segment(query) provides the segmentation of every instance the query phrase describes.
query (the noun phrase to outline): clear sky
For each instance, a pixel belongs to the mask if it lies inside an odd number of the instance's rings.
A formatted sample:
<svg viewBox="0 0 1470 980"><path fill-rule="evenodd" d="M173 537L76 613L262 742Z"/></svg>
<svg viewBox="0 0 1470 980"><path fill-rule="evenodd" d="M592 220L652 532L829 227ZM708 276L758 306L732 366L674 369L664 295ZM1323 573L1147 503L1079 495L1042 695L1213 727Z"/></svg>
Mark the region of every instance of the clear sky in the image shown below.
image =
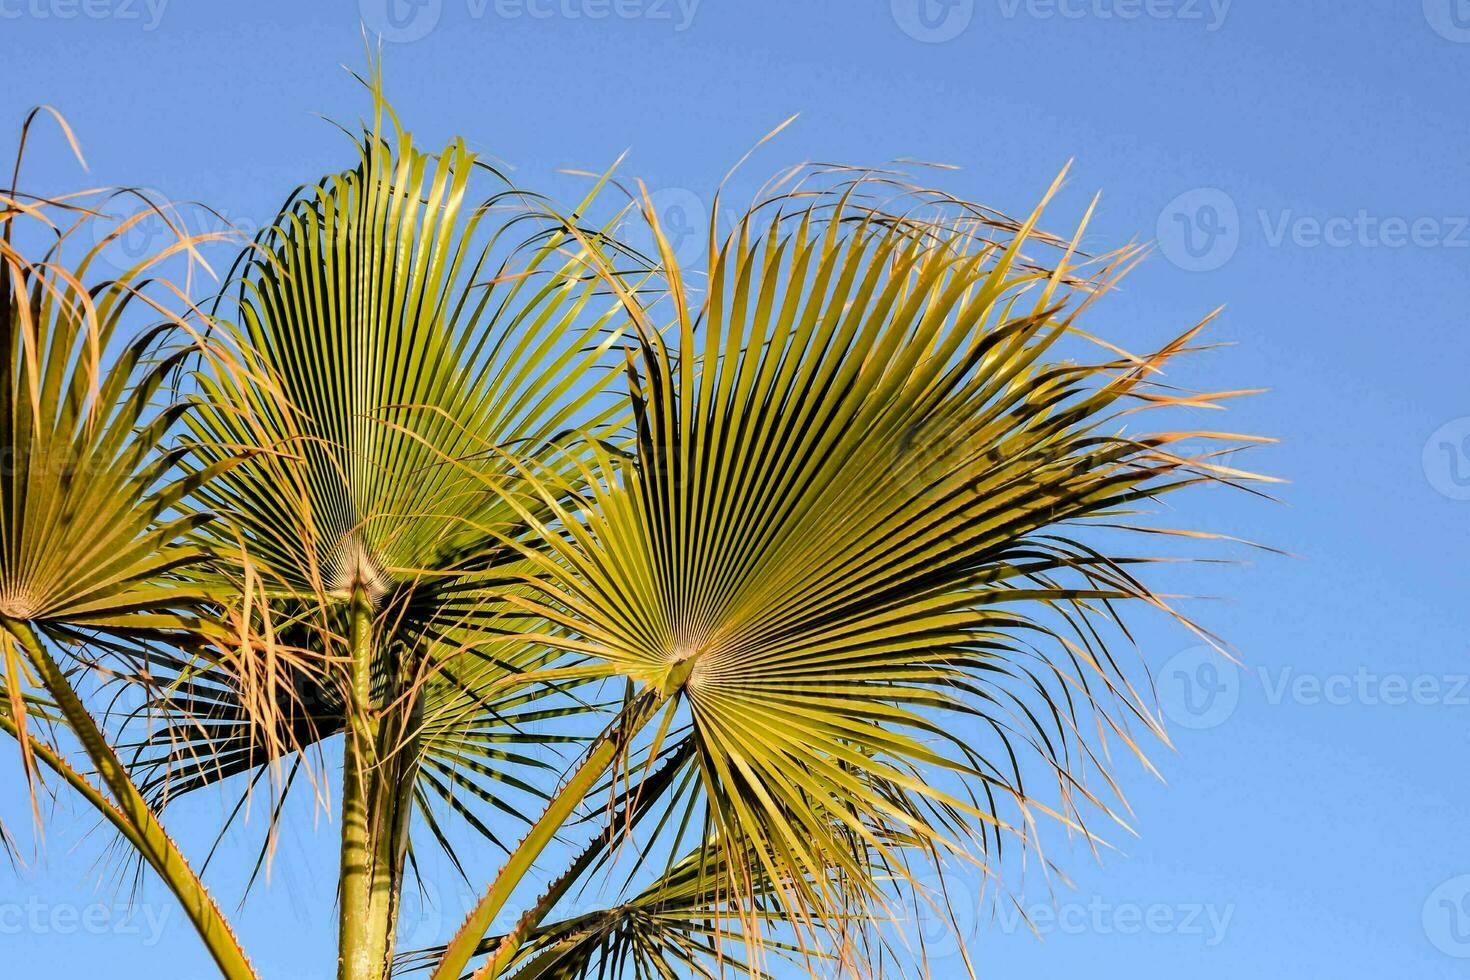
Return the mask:
<svg viewBox="0 0 1470 980"><path fill-rule="evenodd" d="M268 219L292 185L348 163L348 143L314 114L355 119L364 99L340 65L362 66L360 21L385 34L389 94L411 129L432 141L458 133L536 186L558 168L599 168L630 148L627 167L673 206L702 202L732 163L788 114L801 118L746 165L763 174L804 159L880 164L901 156L957 164L944 186L1007 211L1027 210L1069 158L1077 161L1054 213L1062 227L1102 190L1092 246L1157 239L1160 247L1092 319L1092 330L1135 350L1160 342L1224 303L1209 337L1232 346L1193 358L1176 377L1192 387L1271 389L1199 424L1281 437L1252 464L1290 480L1277 505L1219 493L1179 502L1179 522L1265 541L1294 557L1217 552L1250 564L1169 571L1162 588L1229 597L1186 607L1238 649L1244 670L1204 657L1178 627L1147 621L1137 638L1158 679L1177 744L1154 752L1165 781L1124 765L1138 837L1112 833L1118 851L1101 861L1054 833L1048 855L1066 866L1076 889L1026 883L1040 939L1008 916L980 916L965 932L983 977L1463 978L1470 967L1470 796L1464 749L1470 734L1470 547L1470 182L1465 100L1470 74L1470 3L1450 0L871 0L865 3L708 0L392 0L220 3L180 0L0 0L0 145L8 153L25 108L44 101L64 111L93 167L81 175L49 132L28 165L48 189L131 183L207 203L244 226ZM211 976L204 953L158 890L130 921L109 908L118 896L85 814L63 809L38 863L0 878L0 977L45 963L59 976L184 980ZM283 839L273 878L238 920L245 945L270 980L330 975L332 862L310 830ZM24 837L28 819L12 754L0 752L0 816ZM221 894L232 904L249 861L228 847L217 861ZM197 844L221 797L181 812L180 836Z"/></svg>

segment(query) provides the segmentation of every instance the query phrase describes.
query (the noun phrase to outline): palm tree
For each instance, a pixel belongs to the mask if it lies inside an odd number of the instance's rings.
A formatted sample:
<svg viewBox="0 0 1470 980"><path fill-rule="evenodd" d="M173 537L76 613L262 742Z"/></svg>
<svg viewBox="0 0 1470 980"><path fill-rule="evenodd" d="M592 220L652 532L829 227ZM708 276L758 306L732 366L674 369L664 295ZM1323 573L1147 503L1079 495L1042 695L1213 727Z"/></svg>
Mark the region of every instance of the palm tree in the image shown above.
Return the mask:
<svg viewBox="0 0 1470 980"><path fill-rule="evenodd" d="M1041 819L1086 834L1120 805L1101 747L1115 739L1141 755L1136 728L1162 735L1132 669L1107 646L1129 603L1170 609L1145 586L1129 539L1165 530L1133 516L1154 496L1195 485L1255 480L1221 459L1252 439L1221 432L1131 433L1138 411L1219 401L1162 385L1160 368L1189 348L1198 326L1150 356L1133 356L1084 334L1079 318L1139 256L1137 248L1088 259L1072 243L1038 230L1042 208L1020 223L885 172L809 166L786 172L721 234L717 201L702 270L681 268L643 191L601 224L588 218L618 185L607 173L569 214L514 186L457 140L432 155L419 149L384 102L375 66L373 117L355 137L356 165L296 191L203 307L148 271L194 248L188 235L124 275L92 284L89 255L67 267L59 246L101 215L78 201L5 196L2 431L9 459L0 518L0 621L6 634L3 727L18 739L31 778L55 773L98 810L181 901L225 978L254 976L197 873L162 829L168 803L206 786L270 787L272 827L294 785L340 779L339 977L366 980L421 968L434 978L771 975L781 961L874 975L919 961L892 922L905 904L945 901L922 883L926 867L992 872L1007 845L1034 846ZM398 952L398 916L418 847L438 845L467 877L465 835L505 850L499 870L445 945ZM603 909L567 911L567 897L627 866L627 887ZM31 262L9 232L21 220L56 229L57 244ZM96 675L140 694L122 715L87 694ZM143 303L163 324L124 343L125 310ZM646 223L658 254L642 256L619 242L626 221ZM554 841L578 845L563 868Z"/></svg>

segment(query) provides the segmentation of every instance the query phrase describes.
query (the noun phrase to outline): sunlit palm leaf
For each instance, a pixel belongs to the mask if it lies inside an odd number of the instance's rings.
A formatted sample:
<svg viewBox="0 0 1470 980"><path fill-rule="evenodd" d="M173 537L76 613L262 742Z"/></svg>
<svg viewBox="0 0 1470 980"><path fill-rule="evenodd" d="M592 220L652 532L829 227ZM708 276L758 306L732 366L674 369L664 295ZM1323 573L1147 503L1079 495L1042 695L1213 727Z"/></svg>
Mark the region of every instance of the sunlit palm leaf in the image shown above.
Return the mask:
<svg viewBox="0 0 1470 980"><path fill-rule="evenodd" d="M478 690L547 657L539 651L500 652L482 626L505 612L487 601L478 583L510 556L493 533L514 534L518 516L458 467L506 469L505 456L545 455L572 424L594 424L608 408L595 367L618 336L617 301L600 293L576 242L530 198L505 184L482 201L470 200L482 165L458 140L436 156L421 153L378 98L373 126L359 139L359 166L302 189L245 256L227 307L259 361L252 376L201 374L197 380L211 407L194 422L194 465L203 469L243 447L270 449L200 488L195 500L221 516L209 539L240 610L273 649L317 656L315 668L277 670L274 696L252 691L245 663L155 662L156 706L180 715L150 739L173 759L193 756L201 779L249 768L342 729L349 695L323 658L342 657L348 630L345 599L360 586L377 604L375 693L422 685L423 739L465 739L466 726L496 715L496 698ZM255 701L278 713L276 731L261 726ZM187 702L182 685L204 685L208 704Z"/></svg>
<svg viewBox="0 0 1470 980"><path fill-rule="evenodd" d="M99 256L134 223L156 216L175 228L165 211L150 200L131 218L109 226L106 194L83 194L57 200L29 196L13 186L0 197L0 452L0 621L6 695L5 727L21 744L26 773L35 783L37 758L99 811L175 893L224 975L238 979L254 976L225 921L143 797L53 649L54 642L164 635L193 644L217 643L222 634L200 620L207 594L181 574L207 556L184 538L208 518L179 506L201 482L233 461L225 457L201 471L180 473L167 443L193 405L186 397L167 402L159 396L185 357L198 356L225 375L239 363L227 347L202 340L200 319L180 289L155 273L172 256L192 252L202 239L183 236L114 277L98 275ZM96 785L75 769L50 741L36 741L27 686L40 686L96 772Z"/></svg>
<svg viewBox="0 0 1470 980"><path fill-rule="evenodd" d="M779 923L784 917L770 881L749 882L737 879L719 847L702 847L630 900L606 910L584 914L538 928L524 949L515 976L528 980L572 980L595 977L735 977L772 978L765 967L747 959L754 948L794 963L803 963L800 946L773 937L763 944L747 943L741 924L754 919Z"/></svg>
<svg viewBox="0 0 1470 980"><path fill-rule="evenodd" d="M1201 482L1249 478L1213 460L1246 439L1219 433L1129 434L1126 416L1142 405L1209 403L1155 386L1158 368L1185 347L1192 331L1151 357L1111 356L1085 364L1055 360L1081 310L1133 256L1125 252L1092 272L1096 290L1076 282L1071 250L1059 250L1051 271L1020 260L1037 216L1018 228L918 193L916 210L949 211L941 220L891 217L861 204L861 179L836 192L774 202L711 253L708 291L695 298L667 248L662 255L679 324L675 348L647 328L629 368L637 425L637 461L602 452L583 475L590 488L576 507L564 506L554 479L539 475L555 518L540 525L554 549L531 580L544 598L522 604L560 629L542 640L601 660L663 696L682 695L693 723L706 797L722 839L759 858L749 880L772 880L785 911L831 930L850 910L849 895L831 884L847 881L881 902L873 867L905 868L896 840L934 855L996 846L1004 829L1029 836L1032 810L1080 824L1086 800L1106 806L1082 781L1094 762L1084 725L1127 736L1127 718L1154 724L1089 621L1126 599L1163 606L1127 568L1138 560L1084 526L1131 510L1148 497ZM1017 755L1038 756L1055 775L1050 795L1023 788ZM1183 456L1173 448L1186 440L1201 449Z"/></svg>
<svg viewBox="0 0 1470 980"><path fill-rule="evenodd" d="M200 483L190 504L218 515L197 537L216 559L201 577L242 639L236 648L153 658L134 674L154 690L147 709L160 719L137 751L159 800L265 766L283 775L287 758L338 732L346 732L345 847L383 847L366 862L366 875L388 875L392 907L372 927L389 933L416 807L439 843L449 846L440 821L453 814L493 840L491 815L523 812L547 791L536 780L550 765L531 751L576 736L556 729L557 719L593 710L574 689L607 671L539 683L581 658L513 639L532 622L488 588L524 559L508 542L526 538L528 522L478 475L513 474L521 459L559 460L573 473L582 433L605 428L623 405L603 393L625 319L622 299L606 289L579 236L536 200L512 188L457 140L435 155L421 152L383 103L375 76L373 121L356 141L357 166L299 190L241 259L218 309L252 359L248 373L197 372L192 381L208 408L191 418L191 468L204 473L247 450L251 458ZM379 823L356 833L350 824L362 811ZM490 194L473 198L484 179L496 183Z"/></svg>
<svg viewBox="0 0 1470 980"><path fill-rule="evenodd" d="M147 294L149 268L193 244L183 240L115 278L96 280L90 272L99 252L126 229L126 221L96 243L78 241L94 215L83 204L0 196L0 373L0 430L6 443L0 535L0 614L17 620L126 629L176 626L200 594L177 580L163 581L169 571L200 560L202 552L180 540L204 518L174 509L198 478L170 479L172 458L158 449L189 407L187 400L161 406L158 398L171 371L196 348L167 349L185 334L177 317L134 338L122 332L140 315L156 320L177 297L152 298ZM15 241L15 223L28 217L41 226L22 233L54 238L44 255L32 262ZM81 254L73 266L65 263L64 251Z"/></svg>

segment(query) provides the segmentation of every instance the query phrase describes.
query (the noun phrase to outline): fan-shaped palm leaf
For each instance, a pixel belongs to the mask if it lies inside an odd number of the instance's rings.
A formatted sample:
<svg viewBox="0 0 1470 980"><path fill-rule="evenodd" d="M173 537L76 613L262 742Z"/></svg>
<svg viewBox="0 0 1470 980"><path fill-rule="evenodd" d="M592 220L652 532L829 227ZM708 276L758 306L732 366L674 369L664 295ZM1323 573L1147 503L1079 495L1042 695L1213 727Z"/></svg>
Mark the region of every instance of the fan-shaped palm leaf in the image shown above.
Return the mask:
<svg viewBox="0 0 1470 980"><path fill-rule="evenodd" d="M520 457L576 462L572 429L597 429L620 404L602 395L609 371L597 368L619 339L622 300L603 286L577 237L532 198L504 184L478 204L470 199L480 174L499 181L459 140L433 156L420 151L386 106L374 77L374 120L358 141L358 166L300 190L242 259L223 304L253 359L249 375L203 371L195 381L209 407L192 419L194 470L208 472L246 447L263 451L200 484L193 503L220 516L200 538L219 557L207 579L253 638L245 650L155 658L137 673L157 692L150 706L165 717L139 750L159 798L271 763L345 729L342 970L366 978L386 971L415 802L439 841L443 811L494 837L473 806L513 809L487 786L536 796L532 773L548 766L516 746L557 742L545 724L587 709L567 688L607 670L539 682L577 658L503 637L525 629L525 617L484 589L522 556L505 543L525 536L527 524L517 510L464 471L508 475Z"/></svg>
<svg viewBox="0 0 1470 980"><path fill-rule="evenodd" d="M1140 409L1209 406L1238 392L1189 396L1160 382L1195 330L1140 358L1083 334L1080 316L1134 261L1135 249L1096 260L1024 223L876 172L800 168L710 246L702 289L669 250L647 199L642 202L659 254L644 262L584 218L606 178L567 217L509 184L458 140L426 154L385 104L375 63L372 119L353 135L353 167L298 189L240 257L207 317L152 270L195 244L187 238L112 280L91 271L110 238L64 262L95 212L87 200L0 195L0 438L0 726L19 740L26 774L69 784L167 881L228 978L252 975L223 921L156 815L173 798L227 781L240 794L220 837L263 781L273 795L257 873L300 774L322 791L328 737L342 735L339 978L381 980L397 969L432 969L432 978L771 975L782 959L867 976L910 965L888 927L904 905L924 901L921 866L968 862L994 875L1007 848L1036 844L1038 815L1084 833L1122 799L1106 763L1115 740L1143 758L1133 731L1159 729L1134 683L1144 676L1110 652L1130 604L1170 611L1142 580L1138 511L1151 498L1193 485L1256 480L1221 458L1252 439L1227 433L1139 431ZM496 878L449 942L394 961L400 893L422 840L436 841L468 878L454 835L466 828L507 852ZM490 927L543 866L548 847L592 828L590 840L505 931ZM77 676L93 667L127 683L125 721L88 711ZM515 844L496 821L544 809ZM589 887L610 896L600 912L566 910ZM75 736L97 773L80 772L60 748ZM38 251L14 231L26 221L44 236Z"/></svg>
<svg viewBox="0 0 1470 980"><path fill-rule="evenodd" d="M7 729L20 740L29 774L34 753L100 810L174 891L227 977L250 977L250 968L211 900L145 802L46 643L91 629L124 634L189 630L208 640L195 616L205 597L202 591L171 573L202 559L202 550L181 540L204 516L180 512L178 505L208 472L176 476L171 454L160 448L190 403L159 404L165 380L185 356L202 352L223 365L231 361L187 327L188 305L181 292L150 271L174 254L190 251L200 240L183 237L114 278L98 277L92 268L102 250L150 212L167 217L152 203L133 217L93 236L107 199L98 193L55 200L26 195L14 186L0 196L0 430L5 465L0 473L0 609L7 695ZM40 684L86 752L110 800L45 744L32 742L24 693L28 683ZM128 337L139 315L163 324ZM182 337L186 343L172 353L167 346Z"/></svg>
<svg viewBox="0 0 1470 980"><path fill-rule="evenodd" d="M850 887L880 903L874 867L906 868L895 840L935 856L998 846L1005 830L1026 834L1035 809L1080 826L1083 800L1105 805L1081 780L1090 757L1084 724L1124 737L1128 716L1154 725L1089 621L1125 599L1163 606L1128 568L1140 559L1097 550L1083 524L1114 521L1146 498L1201 482L1247 478L1213 459L1246 439L1219 433L1128 434L1127 417L1141 405L1209 403L1156 386L1160 366L1185 348L1193 330L1148 358L1106 355L1097 363L1055 362L1053 351L1077 340L1076 318L1133 256L1121 253L1078 282L1073 250L1061 247L1051 270L1023 261L1022 247L1047 247L1031 219L1017 226L927 194L909 198L915 209L948 211L948 220L888 214L866 205L862 192L883 181L861 176L828 193L789 195L746 217L726 242L711 242L708 291L696 299L667 247L661 254L679 330L673 347L646 323L628 370L636 419L636 460L601 451L580 477L590 489L570 504L555 475L527 466L554 518L537 523L550 548L526 553L539 599L512 599L557 627L538 639L610 665L646 691L627 725L639 728L663 704L688 706L704 793L718 831L707 846L726 849L746 881L770 881L789 920L829 933L850 913ZM435 980L453 980L510 888L501 879L473 913L439 965ZM1038 755L1055 774L1057 809L1022 785L1018 754ZM610 747L588 757L592 768L612 763ZM481 974L496 975L519 936ZM1174 451L1183 441L1206 447L1191 457Z"/></svg>

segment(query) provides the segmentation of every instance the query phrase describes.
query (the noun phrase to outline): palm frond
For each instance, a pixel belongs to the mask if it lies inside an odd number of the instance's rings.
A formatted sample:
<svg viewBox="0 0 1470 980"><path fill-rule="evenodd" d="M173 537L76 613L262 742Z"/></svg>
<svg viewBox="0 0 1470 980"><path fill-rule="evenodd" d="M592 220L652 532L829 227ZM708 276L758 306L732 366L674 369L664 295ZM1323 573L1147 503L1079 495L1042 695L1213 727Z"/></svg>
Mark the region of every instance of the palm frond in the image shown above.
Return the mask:
<svg viewBox="0 0 1470 980"><path fill-rule="evenodd" d="M499 542L522 526L516 513L461 469L506 472L509 458L573 458L572 429L598 429L619 406L603 394L606 360L620 333L619 299L606 295L575 239L537 198L513 188L457 140L434 155L421 151L385 103L375 74L373 119L356 139L357 166L299 189L241 258L215 310L252 357L248 372L199 371L192 379L209 408L191 419L189 468L202 474L247 451L251 458L200 483L189 504L217 516L196 538L216 559L204 579L213 595L232 597L226 614L249 639L238 650L153 659L136 675L156 692L150 707L164 718L141 749L172 794L272 762L342 730L351 713L346 678L347 600L360 587L374 602L373 698L386 704L413 689L422 718L413 733L429 761L422 789L431 798L462 782L463 763L510 769L521 757L490 759L491 743L470 737L477 724L509 729L497 703L515 693L502 685L508 677L550 666L543 650L501 649L505 605L488 600L482 584L519 556Z"/></svg>
<svg viewBox="0 0 1470 980"><path fill-rule="evenodd" d="M1032 843L1037 812L1084 832L1087 810L1113 811L1085 777L1091 771L1113 785L1093 746L1114 736L1139 752L1128 723L1158 727L1095 624L1113 622L1125 601L1168 609L1137 577L1138 557L1100 528L1161 494L1197 484L1253 480L1219 458L1252 439L1220 432L1130 432L1140 408L1208 404L1231 395L1178 395L1158 382L1163 365L1188 349L1197 327L1147 357L1106 350L1094 361L1060 360L1058 351L1082 344L1077 318L1137 257L1131 249L1085 266L1071 247L1035 232L1041 209L1019 226L943 197L905 188L902 215L871 203L880 179L861 174L832 188L784 194L741 219L728 240L711 242L707 290L695 291L666 247L661 250L677 336L641 330L627 370L636 426L636 458L600 450L580 474L588 490L569 501L555 475L525 467L552 519L535 521L548 546L526 553L534 597L511 599L555 626L538 640L594 659L688 707L713 824L749 881L770 880L786 913L832 933L851 912L850 884L878 908L883 893L873 867L906 868L905 848L932 856L992 853L1011 835ZM1052 774L1049 793L1023 784L1028 757ZM1025 258L1024 248L1054 249L1050 265Z"/></svg>
<svg viewBox="0 0 1470 980"><path fill-rule="evenodd" d="M185 538L208 517L180 509L181 502L215 470L179 474L167 443L193 405L187 397L164 402L165 382L186 357L196 356L222 367L235 363L232 351L203 337L201 318L183 292L156 271L173 256L192 253L202 239L182 237L116 276L99 277L94 262L143 212L108 228L103 193L41 199L12 186L0 196L0 451L0 621L7 708L3 727L19 741L34 795L38 759L96 808L173 891L225 977L252 978L249 963L206 890L144 799L56 653L62 641L92 634L127 637L163 634L207 644L219 636L199 620L208 596L182 574L207 554ZM40 687L96 771L96 786L49 743L36 740L26 688Z"/></svg>

